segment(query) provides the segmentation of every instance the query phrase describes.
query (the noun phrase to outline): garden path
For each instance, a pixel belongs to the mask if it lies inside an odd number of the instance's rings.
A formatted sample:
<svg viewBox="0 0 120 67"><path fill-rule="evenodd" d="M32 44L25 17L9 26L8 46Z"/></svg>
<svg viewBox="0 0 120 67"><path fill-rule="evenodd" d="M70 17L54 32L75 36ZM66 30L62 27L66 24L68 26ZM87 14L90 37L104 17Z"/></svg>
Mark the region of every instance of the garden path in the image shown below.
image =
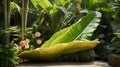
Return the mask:
<svg viewBox="0 0 120 67"><path fill-rule="evenodd" d="M16 67L112 67L110 66L109 66L107 62L99 61L94 61L92 62L85 63L73 62L47 62L43 63L45 62L39 63L26 63L17 65Z"/></svg>

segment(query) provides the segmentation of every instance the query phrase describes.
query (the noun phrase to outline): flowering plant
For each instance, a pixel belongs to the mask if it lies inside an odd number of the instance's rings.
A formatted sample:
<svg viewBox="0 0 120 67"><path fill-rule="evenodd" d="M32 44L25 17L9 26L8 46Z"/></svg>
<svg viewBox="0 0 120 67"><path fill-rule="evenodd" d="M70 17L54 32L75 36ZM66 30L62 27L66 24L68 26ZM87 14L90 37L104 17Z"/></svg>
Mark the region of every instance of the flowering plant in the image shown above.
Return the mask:
<svg viewBox="0 0 120 67"><path fill-rule="evenodd" d="M18 44L14 42L12 43L14 43L14 47L20 51L21 52L25 50L32 50L37 47L41 46L42 40L41 38L40 40L41 33L40 32L36 32L33 34L34 33L30 33L27 35L26 33L26 38L25 39L20 41L19 44Z"/></svg>

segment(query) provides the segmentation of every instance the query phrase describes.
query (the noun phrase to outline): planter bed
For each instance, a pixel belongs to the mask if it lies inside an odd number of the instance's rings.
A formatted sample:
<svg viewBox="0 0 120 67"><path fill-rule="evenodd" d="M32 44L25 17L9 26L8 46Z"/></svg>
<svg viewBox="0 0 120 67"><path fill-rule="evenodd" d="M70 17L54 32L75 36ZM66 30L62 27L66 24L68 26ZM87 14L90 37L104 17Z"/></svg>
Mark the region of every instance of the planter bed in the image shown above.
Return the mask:
<svg viewBox="0 0 120 67"><path fill-rule="evenodd" d="M108 61L109 65L113 66L114 67L120 67L120 55L112 54L109 55L109 60Z"/></svg>

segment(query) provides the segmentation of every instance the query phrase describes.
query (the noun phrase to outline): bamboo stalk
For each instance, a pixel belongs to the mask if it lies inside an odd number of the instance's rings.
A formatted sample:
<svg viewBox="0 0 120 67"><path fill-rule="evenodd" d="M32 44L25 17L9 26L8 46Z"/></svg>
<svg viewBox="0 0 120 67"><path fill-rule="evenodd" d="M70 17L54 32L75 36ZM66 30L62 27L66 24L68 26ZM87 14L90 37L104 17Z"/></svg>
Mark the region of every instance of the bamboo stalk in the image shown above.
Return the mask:
<svg viewBox="0 0 120 67"><path fill-rule="evenodd" d="M7 0L5 0L4 3L4 11L5 17L4 15L5 21L5 30L7 27L7 21L8 23L7 18L8 18L7 15Z"/></svg>
<svg viewBox="0 0 120 67"><path fill-rule="evenodd" d="M24 36L26 32L27 24L27 20L28 10L29 0L22 0L22 40L24 40Z"/></svg>
<svg viewBox="0 0 120 67"><path fill-rule="evenodd" d="M26 30L27 26L27 20L28 12L29 0L24 0L26 1L25 4L25 30ZM26 31L25 31L25 32L26 32Z"/></svg>
<svg viewBox="0 0 120 67"><path fill-rule="evenodd" d="M24 14L25 16L24 12L25 14L24 9L24 0L22 0L22 40L24 40L24 35L25 31L24 28L25 30L24 22L25 24L24 17L25 19Z"/></svg>
<svg viewBox="0 0 120 67"><path fill-rule="evenodd" d="M5 6L4 11L4 15L5 21L4 19L5 23L5 29L9 28L10 26L10 11L11 13L10 6L10 0L4 0L4 8ZM5 35L5 45L9 44L10 42L10 34L6 34L8 35Z"/></svg>

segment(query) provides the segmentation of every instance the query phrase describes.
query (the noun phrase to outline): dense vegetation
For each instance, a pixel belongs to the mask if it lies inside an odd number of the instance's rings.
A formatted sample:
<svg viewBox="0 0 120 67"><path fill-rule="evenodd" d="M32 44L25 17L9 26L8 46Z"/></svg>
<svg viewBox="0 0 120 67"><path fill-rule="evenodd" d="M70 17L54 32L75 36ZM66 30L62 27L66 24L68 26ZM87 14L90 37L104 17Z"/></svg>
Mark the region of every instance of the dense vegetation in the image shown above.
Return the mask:
<svg viewBox="0 0 120 67"><path fill-rule="evenodd" d="M98 19L100 20L99 23L96 23L90 22L92 26L96 26L94 27L92 27L90 33L87 29L87 31L84 31L87 27L88 30L90 26L85 23L87 21L84 21L83 25L84 27L82 29L84 32L78 32L81 33L81 39L79 36L78 40L93 40L97 38L99 39L100 43L97 47L92 50L88 51L89 59L87 60L93 60L93 58L96 59L107 61L108 59L108 55L112 53L118 54L119 56L120 52L120 19L119 21L120 15L120 1L118 0L24 0L0 0L0 46L0 52L1 53L6 55L6 52L3 51L9 51L9 50L14 53L11 53L7 54L8 56L11 55L15 54L13 57L13 60L16 55L16 53L19 53L25 50L32 50L39 47L45 47L41 44L47 44L46 42L48 39L51 43L52 40L49 40L55 33L62 29L65 31L73 25L77 23L78 23L79 20L88 14L93 11L94 12L98 12L97 16L99 14L103 15ZM86 52L84 52L80 55L83 59L86 53ZM14 51L13 44L19 51L15 52ZM24 42L27 42L28 45L23 45ZM67 36L65 37L69 39L71 37ZM76 31L76 29L72 29L72 31ZM57 37L61 36L61 34L57 35ZM0 53L0 55L0 59L2 59L2 57ZM88 17L92 18L91 17L91 14L90 16L88 15ZM78 53L73 54L76 55L80 53ZM17 62L18 61L11 61L13 62ZM98 22L97 20L93 22ZM12 47L10 48L8 48L8 46ZM65 57L68 56L68 55L65 55ZM4 47L6 48L4 49L2 49ZM91 58L90 56L91 54L92 56ZM17 63L13 63L11 64L15 64ZM71 56L73 56L74 55L69 55ZM63 42L65 42L64 39ZM7 48L9 49L5 50ZM62 37L61 40L62 42ZM66 58L61 58L64 59Z"/></svg>

